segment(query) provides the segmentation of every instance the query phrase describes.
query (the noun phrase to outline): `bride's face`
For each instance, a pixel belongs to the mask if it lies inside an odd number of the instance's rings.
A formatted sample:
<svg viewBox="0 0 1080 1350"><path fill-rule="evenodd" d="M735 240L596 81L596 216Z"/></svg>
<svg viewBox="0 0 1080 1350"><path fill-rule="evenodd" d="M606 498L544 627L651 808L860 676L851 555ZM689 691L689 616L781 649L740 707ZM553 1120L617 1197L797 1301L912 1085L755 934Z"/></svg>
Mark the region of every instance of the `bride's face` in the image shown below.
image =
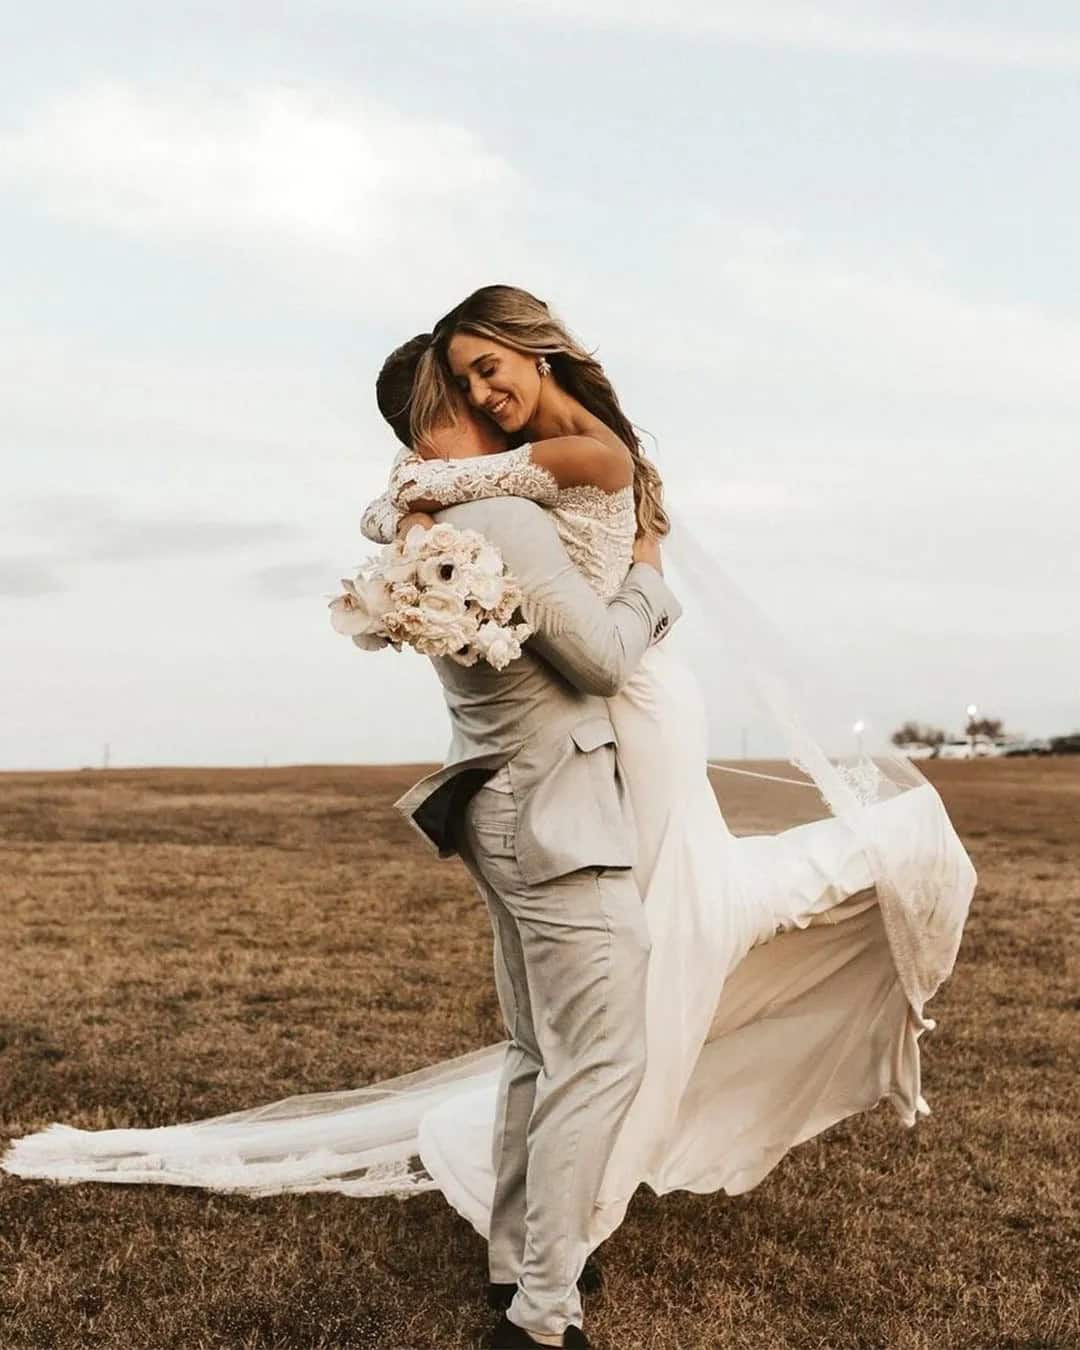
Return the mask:
<svg viewBox="0 0 1080 1350"><path fill-rule="evenodd" d="M448 344L447 355L451 372L472 406L491 418L506 435L525 428L534 417L541 391L541 379L535 359L491 339L466 333L456 333Z"/></svg>

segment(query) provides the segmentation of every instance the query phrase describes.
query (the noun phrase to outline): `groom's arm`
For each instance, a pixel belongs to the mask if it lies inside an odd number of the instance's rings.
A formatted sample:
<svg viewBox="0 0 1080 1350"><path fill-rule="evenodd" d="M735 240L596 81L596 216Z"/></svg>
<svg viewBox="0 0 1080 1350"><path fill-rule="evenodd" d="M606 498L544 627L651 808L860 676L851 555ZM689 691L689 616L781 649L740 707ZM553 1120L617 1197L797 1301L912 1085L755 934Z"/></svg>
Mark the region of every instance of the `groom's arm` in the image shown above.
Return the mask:
<svg viewBox="0 0 1080 1350"><path fill-rule="evenodd" d="M552 520L542 508L522 498L505 497L460 504L439 512L437 518L481 533L497 546L525 596L523 612L535 631L528 644L579 689L606 697L615 694L632 674L648 647L665 635L681 613L681 607L656 568L640 562L632 566L619 592L605 605L568 557Z"/></svg>

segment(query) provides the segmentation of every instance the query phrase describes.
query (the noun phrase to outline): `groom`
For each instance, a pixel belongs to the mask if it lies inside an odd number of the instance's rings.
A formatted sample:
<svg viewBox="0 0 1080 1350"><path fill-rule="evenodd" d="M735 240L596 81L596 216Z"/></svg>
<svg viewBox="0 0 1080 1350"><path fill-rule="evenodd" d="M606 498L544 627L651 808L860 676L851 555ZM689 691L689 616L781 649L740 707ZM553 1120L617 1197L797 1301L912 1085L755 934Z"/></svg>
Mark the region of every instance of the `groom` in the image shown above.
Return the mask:
<svg viewBox="0 0 1080 1350"><path fill-rule="evenodd" d="M496 1178L489 1237L489 1268L493 1285L517 1286L489 1345L494 1350L539 1346L586 1347L577 1282L586 1260L588 1222L616 1135L645 1069L645 982L650 939L631 869L635 860L634 822L619 774L614 732L604 700L622 686L650 645L664 636L681 609L661 577L656 544L641 542L621 591L605 606L571 563L546 512L530 501L505 496L440 510L436 519L479 531L498 547L525 595L524 611L536 627L520 658L500 672L482 662L466 669L448 659L435 659L454 731L447 765L416 785L395 805L443 857L458 852L488 905L495 933L495 980L510 1039L500 1079L493 1145ZM423 334L389 356L376 383L379 408L406 445L413 374L427 337ZM503 448L497 429L463 405L436 450L447 457L466 457Z"/></svg>

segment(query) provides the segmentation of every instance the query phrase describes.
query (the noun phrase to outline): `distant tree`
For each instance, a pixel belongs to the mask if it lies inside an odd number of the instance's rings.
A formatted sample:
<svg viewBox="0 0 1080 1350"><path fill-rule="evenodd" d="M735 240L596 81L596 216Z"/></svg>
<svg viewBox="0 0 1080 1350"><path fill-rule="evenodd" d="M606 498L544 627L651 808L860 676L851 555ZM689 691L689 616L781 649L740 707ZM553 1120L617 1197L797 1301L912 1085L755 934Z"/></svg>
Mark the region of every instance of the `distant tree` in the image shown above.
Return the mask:
<svg viewBox="0 0 1080 1350"><path fill-rule="evenodd" d="M1004 725L1001 719L985 718L969 719L966 729L966 736L984 735L995 741L1001 739L1004 734Z"/></svg>
<svg viewBox="0 0 1080 1350"><path fill-rule="evenodd" d="M916 744L935 746L942 744L947 738L945 732L939 728L909 720L904 723L891 737L892 743L899 747Z"/></svg>

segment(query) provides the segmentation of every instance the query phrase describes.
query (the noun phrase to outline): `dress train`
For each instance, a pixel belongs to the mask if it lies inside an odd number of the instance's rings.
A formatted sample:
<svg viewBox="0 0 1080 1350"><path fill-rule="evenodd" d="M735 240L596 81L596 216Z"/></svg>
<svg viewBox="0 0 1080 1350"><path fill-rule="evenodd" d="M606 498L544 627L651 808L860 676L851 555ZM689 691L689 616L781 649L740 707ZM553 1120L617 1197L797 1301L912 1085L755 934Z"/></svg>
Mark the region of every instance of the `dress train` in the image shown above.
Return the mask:
<svg viewBox="0 0 1080 1350"><path fill-rule="evenodd" d="M662 644L651 649L635 676L609 704L640 839L637 875L652 940L647 996L648 1062L645 1078L616 1140L594 1212L593 1247L616 1229L638 1184L644 1182L659 1195L672 1190L744 1192L757 1184L791 1148L846 1117L887 1100L907 1126L929 1110L921 1095L919 1037L934 1023L923 1016L923 1004L950 968L976 878L935 789L927 782L867 807L859 829L833 815L771 835L734 836L728 828L705 773L705 716L693 674ZM357 1197L438 1190L486 1238L494 1183L491 1144L504 1041L365 1088L298 1096L197 1122L140 1130L83 1131L58 1124L14 1142L0 1163L10 1173L59 1181L155 1182L261 1195L293 1191L331 1191Z"/></svg>

